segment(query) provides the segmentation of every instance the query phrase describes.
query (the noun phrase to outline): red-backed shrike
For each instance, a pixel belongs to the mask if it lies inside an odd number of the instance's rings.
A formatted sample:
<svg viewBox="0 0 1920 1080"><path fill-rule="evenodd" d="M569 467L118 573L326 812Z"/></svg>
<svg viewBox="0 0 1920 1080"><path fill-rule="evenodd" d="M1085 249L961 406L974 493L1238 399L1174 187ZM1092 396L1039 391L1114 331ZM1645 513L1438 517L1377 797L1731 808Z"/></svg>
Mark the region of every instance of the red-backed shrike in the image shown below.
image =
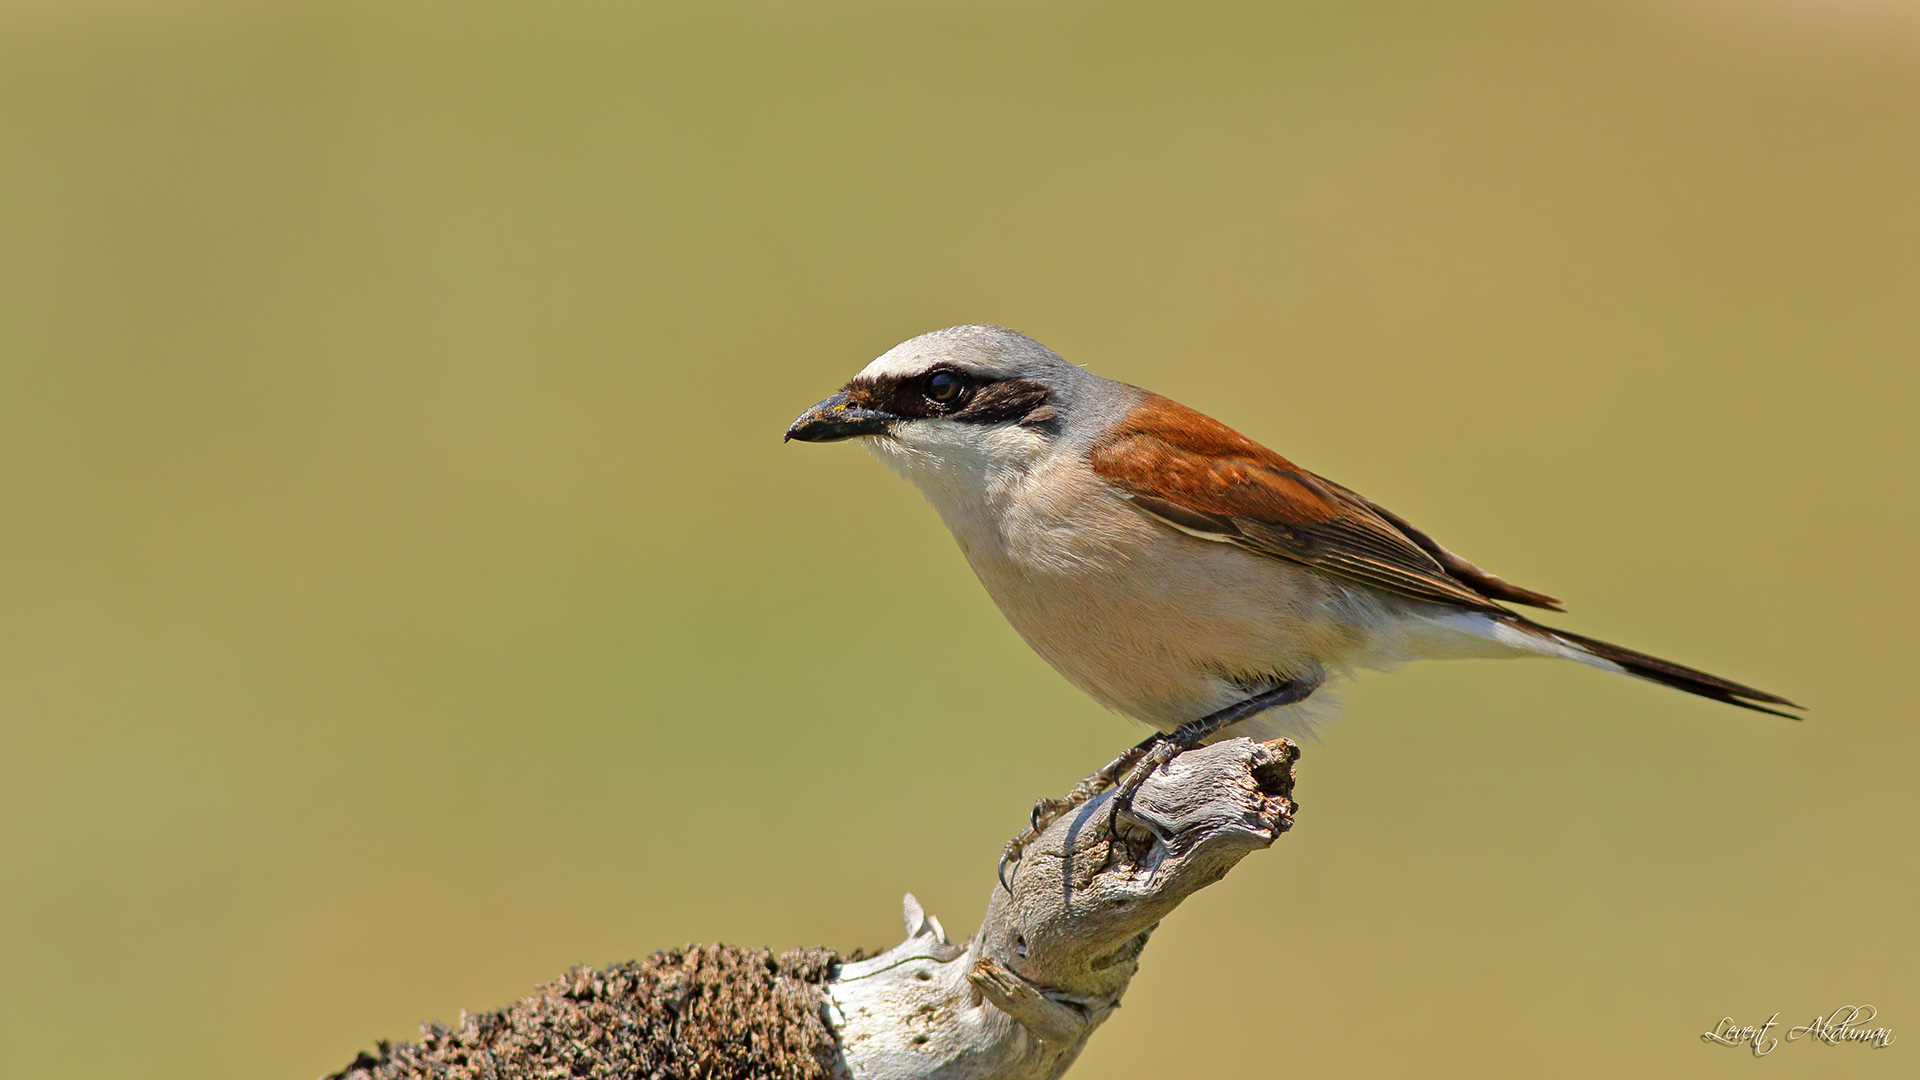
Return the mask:
<svg viewBox="0 0 1920 1080"><path fill-rule="evenodd" d="M1626 648L1540 625L1503 605L1561 609L1554 598L1510 584L1455 555L1394 513L1293 463L1199 412L1144 390L1090 374L1020 333L992 326L964 326L922 335L896 346L790 425L785 438L816 443L857 438L923 491L952 533L981 582L1020 635L1061 674L1103 705L1174 735L1175 746L1190 746L1225 733L1311 734L1322 685L1347 671L1429 658L1549 656L1632 675L1726 703L1784 716L1782 697Z"/></svg>

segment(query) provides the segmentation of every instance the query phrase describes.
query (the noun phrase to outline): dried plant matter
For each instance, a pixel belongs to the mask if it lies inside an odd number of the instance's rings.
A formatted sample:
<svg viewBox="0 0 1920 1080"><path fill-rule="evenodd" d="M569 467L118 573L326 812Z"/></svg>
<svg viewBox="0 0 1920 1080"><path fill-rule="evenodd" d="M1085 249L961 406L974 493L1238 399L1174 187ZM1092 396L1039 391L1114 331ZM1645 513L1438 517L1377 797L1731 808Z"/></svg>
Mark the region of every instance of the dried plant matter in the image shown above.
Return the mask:
<svg viewBox="0 0 1920 1080"><path fill-rule="evenodd" d="M427 1024L419 1044L380 1045L378 1056L364 1054L329 1080L545 1080L549 1078L716 1080L825 1080L836 1075L837 1043L822 1014L822 986L839 958L828 950L804 949L782 954L723 946L690 946L597 970L578 967L509 1008L477 1015L463 1014L457 1028Z"/></svg>

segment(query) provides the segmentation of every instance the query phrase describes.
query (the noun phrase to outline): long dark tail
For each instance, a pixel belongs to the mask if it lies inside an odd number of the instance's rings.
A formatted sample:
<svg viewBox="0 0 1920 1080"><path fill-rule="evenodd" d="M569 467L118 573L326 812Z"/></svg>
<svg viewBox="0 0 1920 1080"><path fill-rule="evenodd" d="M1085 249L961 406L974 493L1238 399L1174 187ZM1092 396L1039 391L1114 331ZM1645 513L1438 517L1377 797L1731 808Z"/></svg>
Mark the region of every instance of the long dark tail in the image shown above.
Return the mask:
<svg viewBox="0 0 1920 1080"><path fill-rule="evenodd" d="M1628 674L1703 697L1748 709L1796 720L1801 717L1767 706L1778 705L1796 709L1805 708L1785 698L1621 646L1546 626L1515 615L1508 624L1545 637L1614 666Z"/></svg>

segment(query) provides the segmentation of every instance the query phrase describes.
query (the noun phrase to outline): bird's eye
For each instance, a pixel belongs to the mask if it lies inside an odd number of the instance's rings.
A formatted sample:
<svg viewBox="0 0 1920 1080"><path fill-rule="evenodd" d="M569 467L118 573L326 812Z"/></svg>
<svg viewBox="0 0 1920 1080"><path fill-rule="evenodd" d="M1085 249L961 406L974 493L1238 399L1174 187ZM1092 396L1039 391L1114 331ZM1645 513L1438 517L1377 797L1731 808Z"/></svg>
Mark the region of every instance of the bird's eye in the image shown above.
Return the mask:
<svg viewBox="0 0 1920 1080"><path fill-rule="evenodd" d="M948 371L940 371L932 374L927 381L924 393L929 400L937 404L950 405L960 400L969 388L969 382L964 377Z"/></svg>

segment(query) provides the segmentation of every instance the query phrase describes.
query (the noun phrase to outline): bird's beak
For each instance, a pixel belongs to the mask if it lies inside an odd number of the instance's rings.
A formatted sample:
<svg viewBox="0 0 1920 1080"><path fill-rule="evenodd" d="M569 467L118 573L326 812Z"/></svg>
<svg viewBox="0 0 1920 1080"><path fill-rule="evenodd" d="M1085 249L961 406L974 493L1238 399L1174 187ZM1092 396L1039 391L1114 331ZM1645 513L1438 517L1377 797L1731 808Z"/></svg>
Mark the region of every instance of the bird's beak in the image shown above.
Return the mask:
<svg viewBox="0 0 1920 1080"><path fill-rule="evenodd" d="M866 435L882 434L896 417L886 412L863 408L852 404L845 392L834 395L813 406L796 419L785 432L782 441L795 440L806 442L833 442Z"/></svg>

